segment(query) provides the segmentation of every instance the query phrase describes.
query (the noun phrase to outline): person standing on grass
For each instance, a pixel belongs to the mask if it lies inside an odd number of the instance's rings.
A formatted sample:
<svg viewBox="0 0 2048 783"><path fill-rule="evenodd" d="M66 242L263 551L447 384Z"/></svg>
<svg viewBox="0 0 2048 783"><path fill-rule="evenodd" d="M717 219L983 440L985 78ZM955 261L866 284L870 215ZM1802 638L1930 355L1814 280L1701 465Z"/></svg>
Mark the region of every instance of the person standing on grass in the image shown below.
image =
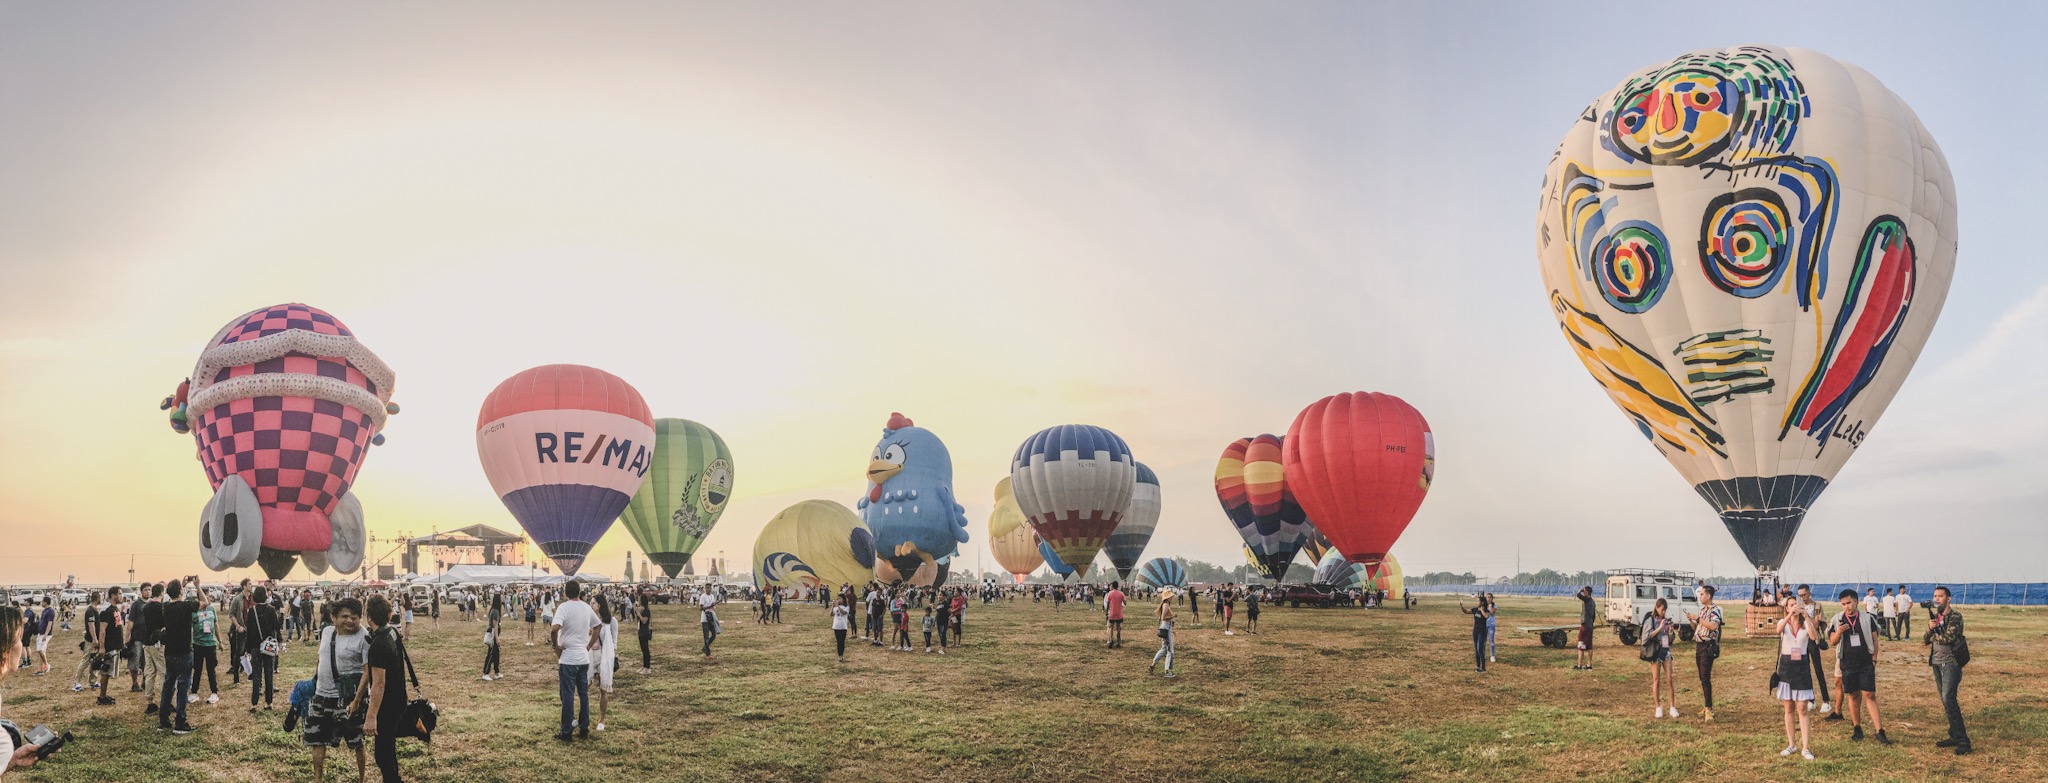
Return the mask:
<svg viewBox="0 0 2048 783"><path fill-rule="evenodd" d="M1823 609L1813 598L1810 586L1802 583L1796 590L1797 600L1787 609L1801 611L1807 615L1807 628L1811 636L1811 647L1806 653L1813 670L1815 685L1819 692L1819 711L1825 716L1834 710L1821 654L1824 635L1822 630Z"/></svg>
<svg viewBox="0 0 2048 783"><path fill-rule="evenodd" d="M1104 607L1107 626L1107 648L1116 648L1121 647L1126 595L1120 588L1120 582L1112 580L1104 600Z"/></svg>
<svg viewBox="0 0 2048 783"><path fill-rule="evenodd" d="M1898 640L1897 620L1900 615L1897 599L1893 589L1887 588L1885 594L1881 600L1882 622L1882 633L1887 640Z"/></svg>
<svg viewBox="0 0 2048 783"><path fill-rule="evenodd" d="M1852 741L1863 740L1862 715L1866 706L1879 743L1889 745L1878 710L1875 693L1876 619L1860 606L1854 589L1843 589L1837 597L1843 611L1831 620L1828 630L1828 643L1836 652L1836 668L1843 709L1835 712L1831 719L1838 718L1846 711L1853 727Z"/></svg>
<svg viewBox="0 0 2048 783"><path fill-rule="evenodd" d="M643 589L639 594L634 611L634 615L637 625L636 635L642 657L642 666L638 673L642 675L652 674L651 661L651 644L653 633L651 624L652 616L651 604L652 600L651 591Z"/></svg>
<svg viewBox="0 0 2048 783"><path fill-rule="evenodd" d="M51 670L48 655L48 646L58 627L58 617L50 596L46 595L41 599L41 609L36 625L36 634L34 640L34 652L36 657L40 659L42 665L31 676L46 676Z"/></svg>
<svg viewBox="0 0 2048 783"><path fill-rule="evenodd" d="M851 622L853 598L850 591L842 594L838 602L831 607L831 623L837 650L837 659L839 663L846 663L845 648Z"/></svg>
<svg viewBox="0 0 2048 783"><path fill-rule="evenodd" d="M1948 724L1948 738L1936 743L1938 747L1953 747L1955 755L1966 755L1972 752L1971 741L1967 733L1958 699L1958 692L1964 662L1957 657L1958 645L1967 650L1962 614L1951 605L1951 592L1946 586L1935 587L1927 628L1922 641L1929 649L1929 663L1934 675L1938 696L1943 705Z"/></svg>
<svg viewBox="0 0 2048 783"><path fill-rule="evenodd" d="M952 622L953 603L951 594L954 587L937 593L932 603L936 611L935 622L940 653L944 654L948 646L948 638Z"/></svg>
<svg viewBox="0 0 2048 783"><path fill-rule="evenodd" d="M538 612L532 595L528 592L522 591L519 595L519 602L523 606L524 618L526 625L526 646L535 646L534 637Z"/></svg>
<svg viewBox="0 0 2048 783"><path fill-rule="evenodd" d="M1655 601L1652 612L1646 616L1643 631L1644 644L1650 652L1649 660L1652 678L1653 703L1656 707L1656 717L1664 718L1667 702L1671 718L1677 718L1680 714L1675 701L1675 678L1670 656L1672 644L1676 635L1675 626L1670 617L1668 603L1663 597Z"/></svg>
<svg viewBox="0 0 2048 783"><path fill-rule="evenodd" d="M183 582L174 580L167 584L168 599L160 604L158 612L158 640L165 663L158 718L159 727L180 735L187 734L193 730L187 721L193 657L193 619L198 610L198 603L183 598Z"/></svg>
<svg viewBox="0 0 2048 783"><path fill-rule="evenodd" d="M1497 597L1490 592L1485 594L1484 599L1487 608L1486 623L1487 645L1487 659L1489 663L1497 662L1497 618L1498 612Z"/></svg>
<svg viewBox="0 0 2048 783"><path fill-rule="evenodd" d="M391 622L393 607L383 595L373 593L364 603L364 615L371 627L365 682L359 699L368 705L363 714L362 732L373 744L373 756L383 783L397 783L401 781L396 749L397 736L402 726L403 711L406 703L404 666L405 658L401 642Z"/></svg>
<svg viewBox="0 0 2048 783"><path fill-rule="evenodd" d="M549 641L558 657L558 692L561 712L560 727L555 739L567 741L577 737L587 738L591 727L589 716L589 687L592 651L602 643L596 631L599 620L598 615L582 599L582 583L573 579L564 584L565 601L553 609Z"/></svg>
<svg viewBox="0 0 2048 783"><path fill-rule="evenodd" d="M1575 596L1581 603L1581 617L1577 637L1578 663L1572 668L1576 670L1589 670L1593 668L1593 658L1592 647L1595 610L1591 586L1583 586Z"/></svg>
<svg viewBox="0 0 2048 783"><path fill-rule="evenodd" d="M114 676L116 663L124 644L124 614L120 608L121 588L116 586L108 589L106 599L99 605L96 632L97 646L94 652L100 670L99 693L96 704L100 706L113 706L116 702L108 693L109 684Z"/></svg>
<svg viewBox="0 0 2048 783"><path fill-rule="evenodd" d="M81 660L74 674L73 692L83 692L89 687L97 687L98 671L92 665L97 654L98 644L96 636L101 602L99 593L95 591L89 595L83 615L83 640L81 644Z"/></svg>
<svg viewBox="0 0 2048 783"><path fill-rule="evenodd" d="M254 588L251 601L247 603L243 625L248 629L245 647L250 657L250 713L257 712L257 703L261 701L265 710L274 709L275 676L278 659L274 651L282 647L281 632L281 618L266 587L260 586Z"/></svg>
<svg viewBox="0 0 2048 783"><path fill-rule="evenodd" d="M1813 649L1809 616L1794 606L1789 608L1777 625L1779 648L1776 696L1781 701L1785 736L1788 744L1778 755L1789 756L1796 751L1809 761L1814 759L1809 742L1809 719L1806 713L1813 696L1814 676L1813 669L1806 659ZM1793 728L1795 717L1799 728L1795 743Z"/></svg>
<svg viewBox="0 0 2048 783"><path fill-rule="evenodd" d="M491 608L485 621L486 627L484 634L485 652L481 680L492 681L501 677L502 605L502 595L493 595Z"/></svg>
<svg viewBox="0 0 2048 783"><path fill-rule="evenodd" d="M1263 588L1249 588L1246 593L1246 633L1252 635L1258 634L1258 624L1260 613L1261 594L1264 592Z"/></svg>
<svg viewBox="0 0 2048 783"><path fill-rule="evenodd" d="M925 643L925 654L933 653L933 631L938 627L931 606L925 606L921 621L921 627Z"/></svg>
<svg viewBox="0 0 2048 783"><path fill-rule="evenodd" d="M131 614L133 625L132 641L136 649L136 659L141 670L141 689L148 701L144 715L156 715L160 711L158 686L164 675L163 650L160 638L163 625L162 611L165 585L159 583L143 585L142 596L147 600L139 601Z"/></svg>
<svg viewBox="0 0 2048 783"><path fill-rule="evenodd" d="M1460 605L1460 612L1471 616L1473 621L1472 632L1472 639L1475 657L1475 673L1485 673L1487 664L1486 653L1486 619L1489 612L1484 599L1484 593L1478 593L1476 605L1468 609L1461 600Z"/></svg>
<svg viewBox="0 0 2048 783"><path fill-rule="evenodd" d="M1710 722L1714 720L1712 680L1714 663L1720 655L1719 641L1724 618L1723 610L1713 601L1717 590L1713 586L1703 584L1698 588L1697 595L1701 610L1693 618L1696 665L1704 702L1703 719Z"/></svg>
<svg viewBox="0 0 2048 783"><path fill-rule="evenodd" d="M1216 592L1215 603L1215 614L1221 617L1224 623L1225 635L1234 635L1233 627L1234 623L1235 592L1233 583L1226 583Z"/></svg>
<svg viewBox="0 0 2048 783"><path fill-rule="evenodd" d="M1160 666L1163 657L1164 663L1163 677L1174 678L1173 665L1174 643L1174 625L1175 611L1172 604L1175 592L1170 588L1165 588L1160 591L1160 596L1155 615L1159 622L1158 635L1161 640L1161 645L1148 668L1148 676Z"/></svg>
<svg viewBox="0 0 2048 783"><path fill-rule="evenodd" d="M1900 584L1897 589L1897 603L1896 621L1894 631L1895 636L1902 639L1907 638L1911 632L1909 628L1913 609L1915 605L1906 585Z"/></svg>
<svg viewBox="0 0 2048 783"><path fill-rule="evenodd" d="M711 652L712 644L722 630L716 610L719 603L719 598L715 589L705 589L698 595L698 606L700 610L700 630L702 634L704 659L708 660L712 657Z"/></svg>
<svg viewBox="0 0 2048 783"><path fill-rule="evenodd" d="M352 597L330 602L328 613L334 624L320 631L316 660L315 692L306 712L302 743L310 749L316 781L325 781L327 750L345 745L354 751L359 780L366 779L367 758L362 724L354 719L353 708L362 696L363 676L368 660L370 633L362 627L362 604Z"/></svg>
<svg viewBox="0 0 2048 783"><path fill-rule="evenodd" d="M951 622L954 646L960 646L964 644L961 637L964 627L964 619L967 609L967 599L963 591L956 590L951 600Z"/></svg>
<svg viewBox="0 0 2048 783"><path fill-rule="evenodd" d="M608 716L608 700L613 688L617 647L617 618L612 609L612 599L601 592L595 596L598 623L596 630L598 643L591 654L596 658L590 670L598 695L598 718L593 730L604 731Z"/></svg>
<svg viewBox="0 0 2048 783"><path fill-rule="evenodd" d="M204 673L209 692L206 703L213 704L218 702L217 668L218 664L218 629L219 615L211 595L205 589L195 587L197 607L192 619L193 661L190 696L197 697L200 685L200 673Z"/></svg>
<svg viewBox="0 0 2048 783"><path fill-rule="evenodd" d="M889 616L894 628L894 636L891 644L899 651L908 652L912 650L911 640L909 628L909 619L903 592L900 588L892 591Z"/></svg>

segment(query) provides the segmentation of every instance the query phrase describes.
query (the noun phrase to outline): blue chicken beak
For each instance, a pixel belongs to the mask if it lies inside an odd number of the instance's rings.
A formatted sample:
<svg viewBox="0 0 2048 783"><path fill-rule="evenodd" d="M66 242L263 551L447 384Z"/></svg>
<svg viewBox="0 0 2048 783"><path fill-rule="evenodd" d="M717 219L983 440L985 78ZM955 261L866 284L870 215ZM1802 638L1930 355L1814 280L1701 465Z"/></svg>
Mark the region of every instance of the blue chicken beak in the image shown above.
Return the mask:
<svg viewBox="0 0 2048 783"><path fill-rule="evenodd" d="M883 460L875 460L870 463L867 473L867 477L870 482L879 486L902 471L903 466Z"/></svg>

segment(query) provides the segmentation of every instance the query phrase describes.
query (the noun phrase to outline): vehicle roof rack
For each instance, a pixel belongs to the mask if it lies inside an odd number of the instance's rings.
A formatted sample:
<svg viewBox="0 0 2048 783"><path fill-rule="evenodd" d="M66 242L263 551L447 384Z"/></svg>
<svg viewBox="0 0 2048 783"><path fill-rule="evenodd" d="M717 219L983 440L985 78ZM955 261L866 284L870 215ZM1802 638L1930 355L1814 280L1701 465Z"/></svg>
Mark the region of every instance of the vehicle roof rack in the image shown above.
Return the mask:
<svg viewBox="0 0 2048 783"><path fill-rule="evenodd" d="M1643 576L1673 578L1677 579L1692 580L1696 578L1695 572L1664 569L1625 568L1627 569L1609 569L1605 572L1610 576Z"/></svg>

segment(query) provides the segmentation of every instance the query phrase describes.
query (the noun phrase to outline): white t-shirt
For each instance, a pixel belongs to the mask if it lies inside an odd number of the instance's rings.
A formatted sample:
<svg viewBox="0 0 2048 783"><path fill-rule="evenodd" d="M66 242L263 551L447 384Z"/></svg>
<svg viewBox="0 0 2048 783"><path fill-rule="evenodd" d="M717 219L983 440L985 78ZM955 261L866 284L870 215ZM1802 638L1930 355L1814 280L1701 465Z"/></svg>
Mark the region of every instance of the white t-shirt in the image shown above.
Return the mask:
<svg viewBox="0 0 2048 783"><path fill-rule="evenodd" d="M832 629L841 631L849 630L849 612L846 606L842 604L835 604L832 609Z"/></svg>
<svg viewBox="0 0 2048 783"><path fill-rule="evenodd" d="M331 626L323 631L322 648L315 650L319 658L316 671L316 695L332 698L341 698L335 674L329 664L329 657L325 648L330 639L335 646L333 660L341 669L341 674L360 675L365 671L370 633L367 629L360 629L354 634L339 634L337 628Z"/></svg>
<svg viewBox="0 0 2048 783"><path fill-rule="evenodd" d="M1902 615L1909 613L1913 604L1912 600L1909 594L1902 590L1898 595L1897 604L1897 612Z"/></svg>
<svg viewBox="0 0 2048 783"><path fill-rule="evenodd" d="M1867 613L1876 613L1879 609L1879 597L1867 593L1862 602L1863 611Z"/></svg>
<svg viewBox="0 0 2048 783"><path fill-rule="evenodd" d="M699 596L698 601L701 611L700 622L710 622L713 618L713 614L718 603L718 599L713 593L705 592Z"/></svg>
<svg viewBox="0 0 2048 783"><path fill-rule="evenodd" d="M587 665L591 662L589 648L592 633L599 623L596 613L589 605L579 600L569 600L555 607L552 623L558 630L556 643L562 648L558 661L560 665Z"/></svg>
<svg viewBox="0 0 2048 783"><path fill-rule="evenodd" d="M1883 616L1889 619L1897 616L1897 605L1896 596L1888 595L1881 599Z"/></svg>

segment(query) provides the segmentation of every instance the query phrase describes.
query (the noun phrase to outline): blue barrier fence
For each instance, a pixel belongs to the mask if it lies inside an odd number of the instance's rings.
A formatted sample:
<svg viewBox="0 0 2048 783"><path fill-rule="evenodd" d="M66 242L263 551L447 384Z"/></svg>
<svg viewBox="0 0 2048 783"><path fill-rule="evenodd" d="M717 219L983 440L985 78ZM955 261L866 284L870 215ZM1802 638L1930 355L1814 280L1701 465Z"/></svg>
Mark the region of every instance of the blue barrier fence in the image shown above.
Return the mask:
<svg viewBox="0 0 2048 783"><path fill-rule="evenodd" d="M2048 583L1961 583L1947 585L1956 603L1985 605L2048 606ZM1482 591L1503 595L1566 597L1574 595L1580 587L1576 585L1409 585L1408 589L1417 593L1466 594ZM1830 601L1844 589L1854 589L1860 597L1873 587L1881 597L1887 589L1896 589L1902 583L1849 583L1811 584L1817 600ZM1717 598L1726 601L1748 601L1752 594L1752 584L1715 584ZM1908 594L1917 602L1930 600L1937 583L1909 583L1905 583ZM1594 585L1595 595L1605 597L1605 585Z"/></svg>

